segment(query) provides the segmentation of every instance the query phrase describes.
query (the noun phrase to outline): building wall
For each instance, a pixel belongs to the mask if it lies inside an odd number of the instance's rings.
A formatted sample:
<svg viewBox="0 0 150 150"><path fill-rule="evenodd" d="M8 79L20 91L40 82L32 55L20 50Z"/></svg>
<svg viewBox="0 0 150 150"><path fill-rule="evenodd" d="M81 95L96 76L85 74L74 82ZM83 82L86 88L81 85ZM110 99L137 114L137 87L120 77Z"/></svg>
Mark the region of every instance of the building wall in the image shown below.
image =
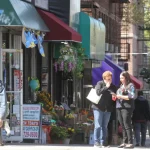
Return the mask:
<svg viewBox="0 0 150 150"><path fill-rule="evenodd" d="M87 2L87 0L81 0L81 11L83 11L87 13L91 16L97 19L100 18L102 18L102 22L105 24L106 28L106 43L108 48L108 52L116 52L117 46L118 48L120 43L120 39L121 33L120 35L121 28L120 24L121 18L120 11L121 13L121 5L118 3L111 3L111 1L109 0L95 0L94 4L93 2L89 0L88 1L88 4L84 4Z"/></svg>

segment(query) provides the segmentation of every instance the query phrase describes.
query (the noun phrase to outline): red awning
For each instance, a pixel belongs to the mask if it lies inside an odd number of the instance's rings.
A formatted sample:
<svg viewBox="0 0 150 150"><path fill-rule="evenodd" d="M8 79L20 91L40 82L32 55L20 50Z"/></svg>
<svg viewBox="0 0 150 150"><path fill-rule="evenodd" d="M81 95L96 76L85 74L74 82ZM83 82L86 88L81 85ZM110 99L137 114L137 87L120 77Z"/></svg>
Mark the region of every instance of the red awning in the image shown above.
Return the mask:
<svg viewBox="0 0 150 150"><path fill-rule="evenodd" d="M136 88L136 89L140 89L143 88L143 82L139 80L135 77L131 75L130 76L130 77Z"/></svg>
<svg viewBox="0 0 150 150"><path fill-rule="evenodd" d="M37 10L42 18L49 28L50 30L50 32L46 34L45 38L43 39L46 41L70 41L81 42L81 35L73 29L66 24L53 14L46 11L45 11L38 9Z"/></svg>

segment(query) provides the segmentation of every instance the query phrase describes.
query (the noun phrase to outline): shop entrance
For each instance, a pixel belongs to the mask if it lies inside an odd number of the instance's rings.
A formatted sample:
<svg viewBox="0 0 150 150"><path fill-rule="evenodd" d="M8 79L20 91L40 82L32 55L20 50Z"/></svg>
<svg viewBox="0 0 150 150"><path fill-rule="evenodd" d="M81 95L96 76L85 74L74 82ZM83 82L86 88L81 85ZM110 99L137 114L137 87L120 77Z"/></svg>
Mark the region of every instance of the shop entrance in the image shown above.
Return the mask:
<svg viewBox="0 0 150 150"><path fill-rule="evenodd" d="M23 140L23 118L22 114L23 94L23 50L9 49L1 49L0 54L1 55L0 60L0 68L1 78L5 84L7 101L9 108L7 112L8 113L7 117L7 121L10 127L10 137L7 137L6 134L6 130L3 131L3 137L4 141L15 141L22 142ZM8 129L9 128L4 126L4 130L6 128Z"/></svg>

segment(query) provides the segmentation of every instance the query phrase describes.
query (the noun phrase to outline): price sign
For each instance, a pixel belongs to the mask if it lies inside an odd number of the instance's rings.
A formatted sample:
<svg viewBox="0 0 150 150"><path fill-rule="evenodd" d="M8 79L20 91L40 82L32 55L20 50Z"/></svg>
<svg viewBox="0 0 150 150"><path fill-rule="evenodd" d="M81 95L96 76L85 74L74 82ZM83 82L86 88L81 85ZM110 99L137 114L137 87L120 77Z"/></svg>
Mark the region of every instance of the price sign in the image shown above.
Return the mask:
<svg viewBox="0 0 150 150"><path fill-rule="evenodd" d="M40 121L41 121L40 117L41 111L41 105L29 104L30 105L26 104L28 105L23 105L23 138L26 139L39 139L40 125Z"/></svg>

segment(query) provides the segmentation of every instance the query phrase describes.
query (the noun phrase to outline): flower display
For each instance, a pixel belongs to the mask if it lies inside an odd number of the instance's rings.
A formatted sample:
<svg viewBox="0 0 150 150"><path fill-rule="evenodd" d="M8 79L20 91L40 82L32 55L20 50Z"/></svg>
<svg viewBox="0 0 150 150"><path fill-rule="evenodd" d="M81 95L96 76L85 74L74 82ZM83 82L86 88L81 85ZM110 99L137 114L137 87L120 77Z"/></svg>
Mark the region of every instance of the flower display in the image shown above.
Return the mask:
<svg viewBox="0 0 150 150"><path fill-rule="evenodd" d="M73 128L68 127L70 128L67 129L68 133L68 137L72 137L75 132L75 129Z"/></svg>
<svg viewBox="0 0 150 150"><path fill-rule="evenodd" d="M71 113L67 114L65 116L66 119L70 119L74 118L74 115Z"/></svg>
<svg viewBox="0 0 150 150"><path fill-rule="evenodd" d="M64 110L64 107L62 105L58 106L60 105L54 105L54 110Z"/></svg>
<svg viewBox="0 0 150 150"><path fill-rule="evenodd" d="M88 115L88 111L86 110L81 110L81 114L84 115Z"/></svg>
<svg viewBox="0 0 150 150"><path fill-rule="evenodd" d="M62 71L66 73L71 73L75 75L76 77L81 78L83 77L82 72L84 68L84 61L85 57L84 50L81 45L81 44L73 46L74 45L65 44L67 45L63 45L60 49L60 56L56 62L54 64L55 69L56 73L58 71Z"/></svg>
<svg viewBox="0 0 150 150"><path fill-rule="evenodd" d="M53 107L53 102L50 98L50 94L48 92L44 91L39 91L41 92L37 92L37 102L41 104L42 104L42 106L45 110L49 112L50 111L52 111Z"/></svg>
<svg viewBox="0 0 150 150"><path fill-rule="evenodd" d="M50 136L52 140L58 139L56 140L61 139L62 140L68 137L69 135L66 127L59 126L55 125L52 125L51 128Z"/></svg>

